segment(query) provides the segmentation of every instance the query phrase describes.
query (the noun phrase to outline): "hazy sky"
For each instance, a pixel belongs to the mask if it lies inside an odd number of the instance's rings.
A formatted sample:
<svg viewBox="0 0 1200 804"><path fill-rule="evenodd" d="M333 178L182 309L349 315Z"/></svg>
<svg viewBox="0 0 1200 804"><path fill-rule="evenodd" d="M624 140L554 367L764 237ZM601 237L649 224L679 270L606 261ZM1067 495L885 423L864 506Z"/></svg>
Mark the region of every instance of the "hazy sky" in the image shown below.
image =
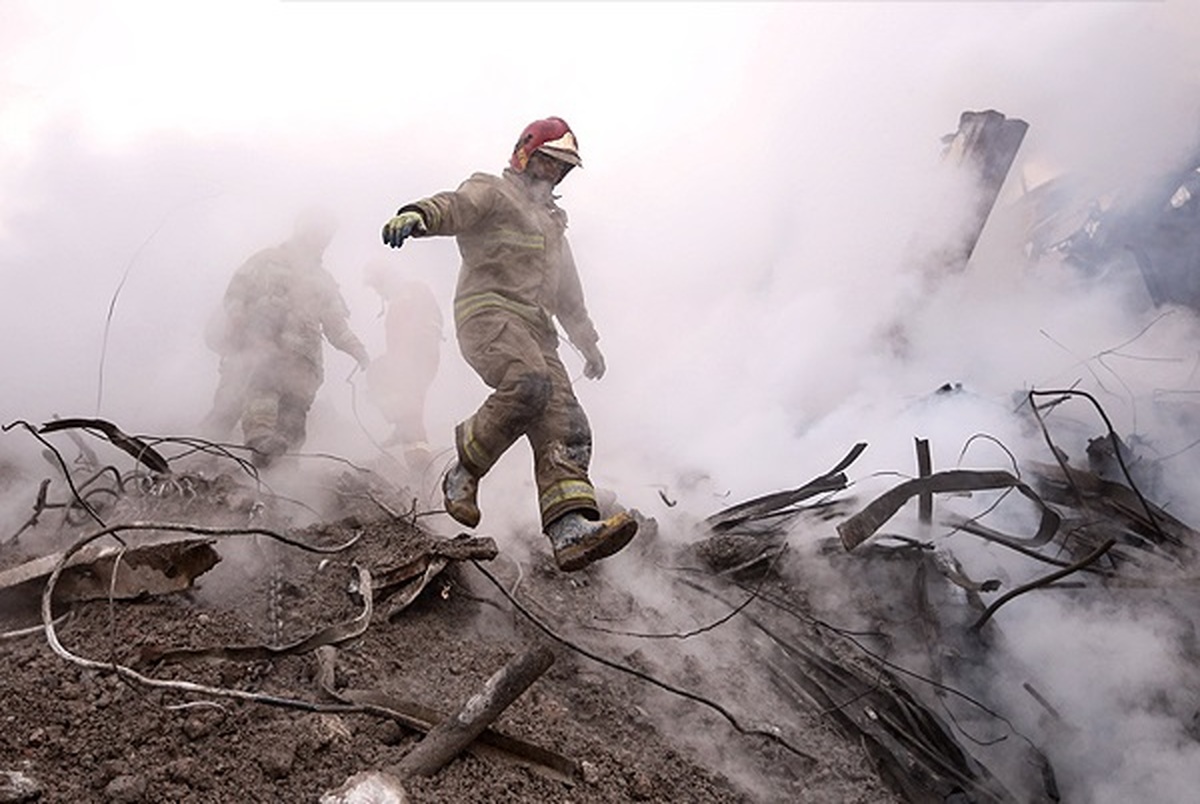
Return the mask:
<svg viewBox="0 0 1200 804"><path fill-rule="evenodd" d="M1136 291L1018 264L1019 242L1006 231L962 279L922 286L910 263L913 240L935 241L964 205L936 176L939 139L955 130L961 111L993 108L1031 124L1002 205L1026 185L1069 170L1113 184L1170 164L1196 140L1199 12L1186 2L811 3L11 2L0 3L0 251L6 419L101 413L139 432L187 432L208 406L217 364L199 336L232 270L253 251L282 240L298 207L317 200L335 209L342 225L327 258L352 308L352 323L373 350L382 346L377 300L361 282L365 263L381 257L431 283L448 310L458 258L449 240L418 242L392 253L379 243L379 227L397 205L503 166L516 135L529 120L557 113L576 128L586 164L561 186L576 254L610 369L604 381L576 383L597 431L596 477L637 505L686 474L711 474L715 490L745 495L812 476L858 439L871 440L878 467L909 460L911 434L894 418L943 382L961 382L1001 418L1012 391L1089 374L1085 359L1138 333L1150 318ZM349 409L349 358L330 351L328 381L314 412L314 446L367 447ZM430 426L444 440L484 393L448 340ZM1155 377L1146 390L1187 386L1193 316L1155 326L1177 376ZM912 423L938 431L939 464L955 459L965 430L981 427L968 417ZM1123 430L1140 426L1138 405L1117 399ZM894 352L897 323L909 345L903 361Z"/></svg>
<svg viewBox="0 0 1200 804"><path fill-rule="evenodd" d="M1071 170L1114 183L1170 163L1195 143L1198 12L1184 2L810 3L17 2L0 0L0 261L4 419L101 414L136 432L189 433L209 405L217 366L201 335L230 274L251 252L282 240L298 207L316 200L336 210L342 226L326 258L352 308L352 324L373 351L383 346L378 301L362 282L365 263L380 258L431 283L448 313L458 260L451 240L422 241L392 253L379 242L380 225L401 203L456 185L474 170L500 171L522 126L549 113L566 117L579 136L586 165L561 186L575 252L610 369L603 381L575 384L596 429L595 478L633 505L657 505L657 487L708 474L698 506L807 480L859 439L873 442L864 466L895 469L910 465L913 427L931 432L938 466L955 460L965 436L991 426L1011 436L1008 396L1016 389L1088 376L1087 358L1136 334L1155 311L1138 310L1138 289L1081 283L1077 276L1020 265L1017 240L1005 233L963 278L928 287L913 272L911 243L935 241L965 205L935 174L941 137L955 130L961 111L993 108L1031 124L1003 204L1025 185ZM379 436L384 426L368 407L351 405L349 357L329 351L327 381L314 410L310 448L371 454L356 416ZM449 339L429 425L440 447L485 393ZM1194 316L1176 316L1154 329L1171 358L1147 389L1186 386ZM916 414L913 404L944 382L962 382L983 409L958 416ZM1121 399L1119 428L1138 426L1139 405ZM896 332L908 343L904 360L896 357ZM567 348L568 367L578 376L582 362Z"/></svg>
<svg viewBox="0 0 1200 804"><path fill-rule="evenodd" d="M748 493L780 475L779 461L796 454L792 438L859 395L915 395L948 380L988 379L987 394L1041 379L1037 354L999 355L971 342L917 344L930 355L896 376L878 359L877 330L898 315L920 330L922 300L901 268L901 253L939 199L930 175L941 136L954 130L962 110L992 108L1031 122L1020 167L1032 180L1069 169L1134 174L1175 156L1195 135L1196 13L1188 3L757 3L29 2L0 1L0 268L3 278L5 418L101 412L136 430L184 429L206 408L216 363L196 337L232 269L251 251L281 239L298 204L318 198L338 210L343 227L329 254L364 338L378 343L375 299L361 286L362 265L381 254L427 278L448 305L457 260L450 242L421 243L389 256L378 241L378 227L399 203L454 185L474 170L499 171L521 126L537 116L563 115L579 134L586 165L562 186L575 248L611 369L603 383L578 383L598 430L598 473L609 447L710 464L738 444L756 443L768 460L745 463L724 482ZM449 342L443 430L465 414L480 392ZM794 466L801 477L825 464L853 434L845 433L822 456ZM104 356L103 388L99 371L105 316L119 286ZM353 364L333 353L329 377L341 380ZM345 405L346 387L331 382L321 399ZM958 327L942 317L938 333Z"/></svg>
<svg viewBox="0 0 1200 804"><path fill-rule="evenodd" d="M456 185L474 170L500 171L522 126L550 114L566 117L579 136L585 165L561 186L576 255L610 369L603 381L575 384L596 430L595 480L656 517L703 516L730 502L805 482L832 465L857 440L872 444L855 470L912 471L912 438L931 438L937 468L952 466L972 433L991 433L1023 456L1048 459L1034 432L1012 415L1014 391L1076 384L1100 394L1119 430L1144 434L1162 455L1195 439L1194 421L1160 402L1195 397L1200 338L1193 311L1155 311L1129 276L1092 281L1055 265L1025 265L1018 232L993 230L965 275L925 286L909 260L913 240L931 240L962 211L962 199L937 177L939 143L966 110L996 109L1031 124L1001 206L1008 209L1021 187L1067 171L1113 185L1174 163L1200 135L1200 6L1192 2L617 2L503 3L0 0L0 419L41 421L53 414L106 416L133 433L188 434L207 409L216 378L216 359L203 345L203 327L231 272L253 251L282 240L297 209L314 200L336 209L342 225L327 258L353 310L352 324L374 351L383 345L377 300L362 282L363 266L381 256L432 284L448 313L458 259L451 241L422 241L390 253L379 241L379 227L399 204ZM1168 721L1127 732L1124 746L1148 737L1145 760L1125 754L1090 800L1122 801L1153 769L1163 792L1195 788L1197 763L1166 750L1179 736ZM310 444L358 459L371 454L351 407L349 357L330 351ZM440 448L485 394L449 340L429 422ZM482 492L486 520L529 528L537 515L524 452L517 448ZM1102 431L1094 415L1082 408L1060 417L1060 436L1076 445ZM1054 650L1090 662L1090 654L1062 650L1062 635L1031 631L1030 662ZM976 441L963 463L1004 469L1004 452ZM1200 514L1200 501L1185 486L1173 501L1179 514ZM948 401L928 398L944 382L961 382L967 393ZM1137 691L1136 669L1094 685ZM1190 453L1172 464L1174 478L1195 478L1196 457ZM685 504L668 512L656 496L661 487ZM503 510L503 488L520 487L515 510ZM1147 329L1132 350L1095 359ZM1153 651L1134 641L1126 669ZM384 436L382 421L359 409L364 424ZM578 376L583 362L567 349L568 368Z"/></svg>

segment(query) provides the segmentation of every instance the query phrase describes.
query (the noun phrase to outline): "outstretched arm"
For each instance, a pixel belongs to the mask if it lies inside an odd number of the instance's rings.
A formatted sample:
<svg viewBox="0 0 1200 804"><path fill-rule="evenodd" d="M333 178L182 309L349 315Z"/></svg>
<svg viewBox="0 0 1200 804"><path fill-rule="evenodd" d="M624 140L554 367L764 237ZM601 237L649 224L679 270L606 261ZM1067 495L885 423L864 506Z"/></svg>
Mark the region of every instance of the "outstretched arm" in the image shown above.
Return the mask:
<svg viewBox="0 0 1200 804"><path fill-rule="evenodd" d="M490 181L481 174L476 174L461 184L457 190L441 192L427 198L402 206L394 216L384 225L382 234L384 243L394 248L399 248L406 238L436 235L454 235L472 228L489 213L495 196Z"/></svg>

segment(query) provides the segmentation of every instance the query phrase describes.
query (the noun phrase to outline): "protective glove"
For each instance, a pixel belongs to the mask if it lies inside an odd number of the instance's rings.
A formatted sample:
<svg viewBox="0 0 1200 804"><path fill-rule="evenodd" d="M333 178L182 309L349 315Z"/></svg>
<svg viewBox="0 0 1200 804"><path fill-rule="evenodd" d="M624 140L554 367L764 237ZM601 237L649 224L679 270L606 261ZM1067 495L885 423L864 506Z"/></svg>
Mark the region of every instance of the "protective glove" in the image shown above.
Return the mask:
<svg viewBox="0 0 1200 804"><path fill-rule="evenodd" d="M357 366L357 370L365 372L368 368L371 362L369 356L365 349L355 349L351 356L355 359Z"/></svg>
<svg viewBox="0 0 1200 804"><path fill-rule="evenodd" d="M356 375L361 372L365 373L370 365L370 358L364 353L352 355L356 362L355 366L346 377L346 382L351 382Z"/></svg>
<svg viewBox="0 0 1200 804"><path fill-rule="evenodd" d="M606 368L605 360L597 345L593 344L589 347L582 349L582 352L585 359L584 372L584 376L590 379L599 379L604 375Z"/></svg>
<svg viewBox="0 0 1200 804"><path fill-rule="evenodd" d="M394 248L400 248L404 240L414 233L425 234L426 230L424 219L418 211L409 210L398 213L385 224L382 231L382 238L384 243Z"/></svg>

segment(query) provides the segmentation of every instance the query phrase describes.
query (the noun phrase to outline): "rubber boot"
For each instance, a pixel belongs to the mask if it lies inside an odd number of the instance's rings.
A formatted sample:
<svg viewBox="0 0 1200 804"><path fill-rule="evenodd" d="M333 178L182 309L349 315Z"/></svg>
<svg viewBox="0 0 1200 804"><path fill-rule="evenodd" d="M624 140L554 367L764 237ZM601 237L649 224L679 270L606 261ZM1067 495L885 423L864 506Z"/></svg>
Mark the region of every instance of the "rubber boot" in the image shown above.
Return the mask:
<svg viewBox="0 0 1200 804"><path fill-rule="evenodd" d="M620 512L607 519L598 521L590 520L578 512L569 512L553 522L546 528L546 534L550 539L558 567L564 571L576 571L598 560L611 556L626 546L637 532L638 524L628 513Z"/></svg>
<svg viewBox="0 0 1200 804"><path fill-rule="evenodd" d="M473 528L478 525L481 515L476 499L478 480L456 461L443 478L444 505L448 514L461 524Z"/></svg>

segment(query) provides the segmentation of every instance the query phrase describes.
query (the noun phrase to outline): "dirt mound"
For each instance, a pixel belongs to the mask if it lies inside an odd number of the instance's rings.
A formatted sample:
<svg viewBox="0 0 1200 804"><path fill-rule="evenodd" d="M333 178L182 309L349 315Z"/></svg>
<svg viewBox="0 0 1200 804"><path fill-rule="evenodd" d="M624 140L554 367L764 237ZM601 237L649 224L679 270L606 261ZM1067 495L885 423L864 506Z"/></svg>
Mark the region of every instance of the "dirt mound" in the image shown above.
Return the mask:
<svg viewBox="0 0 1200 804"><path fill-rule="evenodd" d="M423 736L407 717L417 710L443 717L458 711L511 657L532 646L549 645L555 661L491 726L503 751L480 743L430 777L405 780L411 801L891 801L862 748L820 721L767 726L771 702L753 700L755 681L744 673L741 637L716 628L710 641L639 635L633 624L679 622L678 612L649 607L605 580L608 575L670 562L649 521L629 553L579 573L561 574L544 553L522 563L501 554L491 561L429 563L431 547L443 542L398 511L397 496L374 476L349 472L327 481L338 503L307 528L291 528L259 499L252 484L216 482L175 496L135 486L104 512L104 522L142 522L148 529L119 534L127 546L178 534L155 533L153 522L228 522L252 512L255 532L208 533L222 560L185 591L126 600L93 599L56 605L57 653L40 630L17 632L39 621L35 599L0 608L3 715L0 748L0 801L313 801L359 772L392 768ZM3 549L4 566L99 529L97 522L59 523L48 517ZM364 623L363 577L379 580L408 567L408 581L373 593L369 621ZM725 606L697 598L696 621ZM362 701L395 704L402 716ZM741 684L746 700L722 697ZM668 591L663 603L691 605ZM355 621L361 633L342 639ZM697 652L723 654L715 663Z"/></svg>

